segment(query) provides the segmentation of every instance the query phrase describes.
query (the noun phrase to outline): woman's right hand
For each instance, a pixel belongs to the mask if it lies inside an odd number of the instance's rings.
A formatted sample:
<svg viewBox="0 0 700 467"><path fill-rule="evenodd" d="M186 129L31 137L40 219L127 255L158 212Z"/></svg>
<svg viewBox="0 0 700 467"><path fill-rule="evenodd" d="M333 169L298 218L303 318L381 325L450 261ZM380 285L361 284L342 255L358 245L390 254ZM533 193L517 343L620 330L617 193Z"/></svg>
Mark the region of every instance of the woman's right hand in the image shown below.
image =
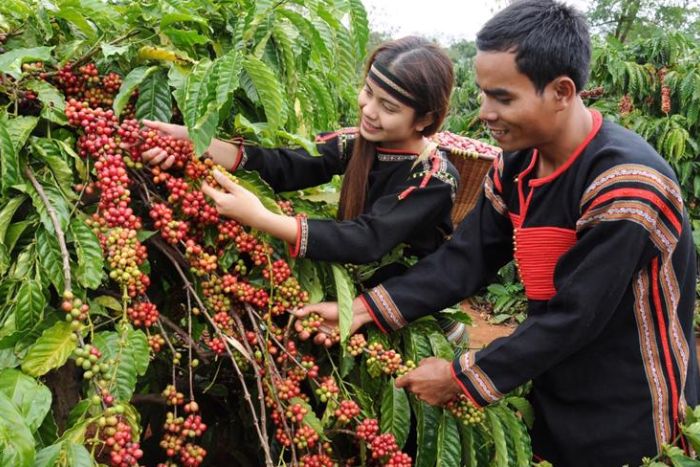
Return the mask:
<svg viewBox="0 0 700 467"><path fill-rule="evenodd" d="M207 151L214 162L228 169L232 169L236 164L239 153L239 146L232 143L222 141L214 138L211 143ZM176 139L181 139L190 140L186 126L156 121L142 120L144 126ZM143 152L142 157L145 163L152 166L159 165L162 169L167 170L174 164L175 160L174 156L168 156L167 152L160 148L152 148Z"/></svg>

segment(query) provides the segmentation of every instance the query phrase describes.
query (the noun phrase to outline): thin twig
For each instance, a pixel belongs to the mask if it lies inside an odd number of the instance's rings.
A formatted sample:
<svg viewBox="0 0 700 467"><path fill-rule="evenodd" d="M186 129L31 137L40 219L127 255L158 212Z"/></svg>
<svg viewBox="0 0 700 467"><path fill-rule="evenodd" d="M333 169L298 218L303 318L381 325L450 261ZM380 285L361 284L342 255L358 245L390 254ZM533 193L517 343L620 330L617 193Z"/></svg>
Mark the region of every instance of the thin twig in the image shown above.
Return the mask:
<svg viewBox="0 0 700 467"><path fill-rule="evenodd" d="M29 167L25 165L24 172L38 194L45 206L55 231L61 253L62 261L62 266L64 278L64 291L72 291L72 287L70 267L70 256L67 247L64 234L61 228L56 211L50 202L42 186L38 181Z"/></svg>
<svg viewBox="0 0 700 467"><path fill-rule="evenodd" d="M196 301L200 307L201 312L205 315L224 342L226 350L232 362L241 383L245 398L250 407L256 431L261 441L266 460L266 466L273 467L273 462L271 456L267 434L265 427L260 425L258 419L255 409L252 402L252 398L247 388L243 374L237 364L226 341L206 310L206 306L201 300L194 289L187 276L182 269L177 259L170 253L166 247L159 242L153 242L156 247L170 260L183 281L186 289L191 292Z"/></svg>
<svg viewBox="0 0 700 467"><path fill-rule="evenodd" d="M256 329L258 337L263 338L262 333L252 313L255 313L252 307L247 302L244 306L252 325ZM274 399L281 414L284 413L284 407L274 388L270 388L270 393ZM284 427L285 432L290 439L292 439L292 433L290 428L286 422L286 417L280 417ZM234 314L234 320L240 329L239 332L244 336L244 325L238 316ZM297 464L297 456L294 443L291 443L292 466ZM277 377L281 380L282 378L273 362L269 366L269 368L274 369L277 374ZM252 350L244 339L246 345L252 354ZM272 359L268 352L266 352L266 358ZM272 337L273 340L277 340L268 332L266 332L267 335ZM256 371L256 376L260 373Z"/></svg>
<svg viewBox="0 0 700 467"><path fill-rule="evenodd" d="M197 355L205 364L209 364L209 360L204 350L196 343L192 340L191 335L186 332L182 329L176 324L164 315L160 315L159 317L163 324L172 330L182 338L187 344L193 348Z"/></svg>

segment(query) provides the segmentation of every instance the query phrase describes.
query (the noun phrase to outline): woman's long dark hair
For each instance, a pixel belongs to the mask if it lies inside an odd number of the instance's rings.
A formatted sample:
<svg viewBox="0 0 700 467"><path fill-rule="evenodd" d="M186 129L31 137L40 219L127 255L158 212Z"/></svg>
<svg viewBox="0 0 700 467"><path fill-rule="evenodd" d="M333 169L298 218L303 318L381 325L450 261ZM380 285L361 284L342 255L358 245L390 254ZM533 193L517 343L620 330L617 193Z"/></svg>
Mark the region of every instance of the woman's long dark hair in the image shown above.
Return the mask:
<svg viewBox="0 0 700 467"><path fill-rule="evenodd" d="M413 35L399 39L386 42L377 47L369 58L366 66L365 78L373 62L382 65L397 77L406 89L415 99L416 103L414 107L416 121L428 115L433 117L432 123L423 129L421 136L430 136L437 132L444 120L447 113L454 79L453 66L451 60L439 46L425 39ZM376 143L365 140L359 133L354 143L354 148L345 173L342 185L339 204L338 217L343 220L352 219L360 215L364 208L369 173L373 164L376 152Z"/></svg>

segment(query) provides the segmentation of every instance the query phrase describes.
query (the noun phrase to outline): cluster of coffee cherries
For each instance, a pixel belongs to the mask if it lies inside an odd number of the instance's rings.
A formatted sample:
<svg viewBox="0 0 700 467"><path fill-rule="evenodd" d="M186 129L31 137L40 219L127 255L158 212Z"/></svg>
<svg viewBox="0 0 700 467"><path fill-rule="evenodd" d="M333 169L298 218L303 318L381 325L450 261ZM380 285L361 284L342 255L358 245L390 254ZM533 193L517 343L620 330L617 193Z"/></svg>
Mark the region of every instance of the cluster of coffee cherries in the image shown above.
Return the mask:
<svg viewBox="0 0 700 467"><path fill-rule="evenodd" d="M380 434L378 420L371 418L367 418L358 423L355 429L356 437L366 443L371 452L371 458L378 461L385 467L412 467L412 460L410 456L400 450L395 438L393 434L389 433Z"/></svg>
<svg viewBox="0 0 700 467"><path fill-rule="evenodd" d="M624 94L620 99L618 106L618 111L620 116L624 117L630 114L634 108L634 105L632 99L628 94Z"/></svg>
<svg viewBox="0 0 700 467"><path fill-rule="evenodd" d="M160 445L169 459L167 463L159 464L159 466L177 465L174 461L178 458L182 465L189 467L197 467L203 462L206 455L206 450L195 442L197 438L201 438L207 428L199 412L199 405L193 400L185 404L183 395L175 390L175 386L169 385L163 393L167 403L175 408L181 405L185 416L178 416L175 410L167 412L165 421L163 426L164 432Z"/></svg>
<svg viewBox="0 0 700 467"><path fill-rule="evenodd" d="M597 86L592 88L581 91L580 96L583 99L587 99L594 100L600 98L604 94L605 90L604 86Z"/></svg>
<svg viewBox="0 0 700 467"><path fill-rule="evenodd" d="M87 445L96 444L99 449L97 457L104 463L112 467L125 467L138 466L143 453L138 442L134 440L134 435L132 427L124 415L125 410L123 406L119 405L106 408L102 416L98 418L93 429L97 430L98 437L90 439Z"/></svg>
<svg viewBox="0 0 700 467"><path fill-rule="evenodd" d="M70 99L67 103L65 112L70 124L82 129L82 134L78 141L78 151L81 156L95 160L96 179L95 186L99 191L99 201L97 211L88 222L100 240L110 271L110 276L132 297L144 293L150 283L149 277L139 269L146 259L145 249L137 237L137 230L142 227L141 219L135 215L131 207L130 180L124 160L121 140L118 135L119 123L112 111L91 107L89 102ZM89 77L94 74L90 70Z"/></svg>
<svg viewBox="0 0 700 467"><path fill-rule="evenodd" d="M98 380L102 380L111 367L109 366L115 362L112 361L100 362L102 355L98 348L90 344L84 345L86 346L76 348L73 352L76 365L84 370L83 378L87 380L95 379Z"/></svg>
<svg viewBox="0 0 700 467"><path fill-rule="evenodd" d="M153 326L157 321L160 315L156 305L150 302L136 302L127 308L127 314L132 324L136 327L145 327L147 328Z"/></svg>
<svg viewBox="0 0 700 467"><path fill-rule="evenodd" d="M65 66L58 70L53 80L54 84L63 91L66 96L85 101L89 103L92 107L110 107L122 84L122 78L118 73L111 72L101 76L94 63L88 63L76 68L74 64L68 62Z"/></svg>
<svg viewBox="0 0 700 467"><path fill-rule="evenodd" d="M381 343L377 342L370 342L364 351L367 355L366 362L369 373L374 376L378 376L382 374L400 376L406 373L416 367L415 363L408 359L404 365L401 355L393 349L385 349Z"/></svg>
<svg viewBox="0 0 700 467"><path fill-rule="evenodd" d="M450 411L455 417L457 419L467 426L482 424L485 420L486 417L484 409L477 406L463 394L459 394L456 398L450 401L446 405L446 409Z"/></svg>
<svg viewBox="0 0 700 467"><path fill-rule="evenodd" d="M65 320L71 323L71 329L76 332L81 330L84 322L87 320L89 312L89 304L83 303L80 298L75 297L71 290L65 290L63 294L63 300L60 308L66 313Z"/></svg>

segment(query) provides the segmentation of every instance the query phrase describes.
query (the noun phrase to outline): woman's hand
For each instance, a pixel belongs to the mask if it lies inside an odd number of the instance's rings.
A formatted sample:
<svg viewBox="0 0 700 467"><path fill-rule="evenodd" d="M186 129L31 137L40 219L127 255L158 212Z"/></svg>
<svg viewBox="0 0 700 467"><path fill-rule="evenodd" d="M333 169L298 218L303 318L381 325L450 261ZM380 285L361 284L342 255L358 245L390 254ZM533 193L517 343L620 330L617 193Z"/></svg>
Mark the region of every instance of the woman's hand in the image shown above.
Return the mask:
<svg viewBox="0 0 700 467"><path fill-rule="evenodd" d="M145 127L152 129L176 139L184 139L189 140L188 131L185 126L156 121L141 120ZM154 147L142 153L142 158L145 163L152 166L159 165L162 169L167 170L174 164L175 160L174 156L169 156L165 150L159 147Z"/></svg>
<svg viewBox="0 0 700 467"><path fill-rule="evenodd" d="M228 169L232 168L236 165L240 150L239 146L235 144L219 140L214 138L208 148L207 152L214 162ZM176 139L190 140L187 128L186 126L156 121L142 120L144 126ZM165 170L169 169L175 161L174 156L168 156L167 152L163 149L156 147L143 152L142 157L145 163L152 166L158 165Z"/></svg>
<svg viewBox="0 0 700 467"><path fill-rule="evenodd" d="M223 216L237 221L244 225L264 230L265 220L271 213L264 207L262 203L254 194L237 184L221 172L214 170L213 174L216 181L225 191L217 190L207 183L203 183L201 189L203 193L212 198L218 213Z"/></svg>

